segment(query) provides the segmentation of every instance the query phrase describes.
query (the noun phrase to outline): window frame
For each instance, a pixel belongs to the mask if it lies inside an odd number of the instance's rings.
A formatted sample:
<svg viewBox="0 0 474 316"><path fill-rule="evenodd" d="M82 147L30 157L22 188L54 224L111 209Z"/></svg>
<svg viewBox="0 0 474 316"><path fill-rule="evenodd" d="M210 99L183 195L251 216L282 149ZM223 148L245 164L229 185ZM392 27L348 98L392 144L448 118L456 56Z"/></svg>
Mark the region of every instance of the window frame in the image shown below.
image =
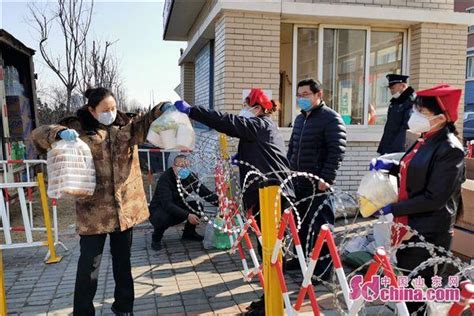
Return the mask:
<svg viewBox="0 0 474 316"><path fill-rule="evenodd" d="M466 14L467 13L473 14L474 12L474 6L472 6L465 9ZM474 25L470 25L469 27L468 25L468 35L474 33ZM471 11L472 9L472 13Z"/></svg>
<svg viewBox="0 0 474 316"><path fill-rule="evenodd" d="M313 28L318 30L318 46L317 69L316 79L321 80L323 74L324 32L325 29L341 29L362 30L366 31L365 55L364 82L364 88L363 107L364 115L363 124L358 125L356 124L347 125L352 129L367 129L368 125L368 114L370 100L369 89L370 66L371 44L371 35L372 31L381 32L398 32L403 33L402 46L402 73L409 75L409 48L408 46L410 33L408 29L398 28L374 27L362 25L327 24L293 24L293 46L292 75L293 79L292 90L292 112L293 122L298 114L296 103L297 83L297 60L298 38L298 30L301 28Z"/></svg>
<svg viewBox="0 0 474 316"><path fill-rule="evenodd" d="M466 57L466 71L465 80L468 81L474 81L474 52L470 52L472 53L468 53ZM469 60L472 60L471 64L471 68L472 70L473 76L468 76L468 66Z"/></svg>

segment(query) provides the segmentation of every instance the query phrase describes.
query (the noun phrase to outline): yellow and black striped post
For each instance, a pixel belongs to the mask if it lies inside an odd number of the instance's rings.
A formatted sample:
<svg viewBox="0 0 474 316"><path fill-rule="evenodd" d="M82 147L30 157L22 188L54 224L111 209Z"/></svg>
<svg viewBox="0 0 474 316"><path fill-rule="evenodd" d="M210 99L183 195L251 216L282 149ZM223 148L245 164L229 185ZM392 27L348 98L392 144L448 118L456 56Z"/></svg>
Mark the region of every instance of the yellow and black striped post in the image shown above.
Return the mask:
<svg viewBox="0 0 474 316"><path fill-rule="evenodd" d="M38 181L38 185L40 193L40 196L43 212L47 236L47 240L44 244L49 247L50 257L46 262L47 264L60 262L62 258L61 256L57 256L56 254L53 236L52 227L47 196L45 182L43 173L37 173Z"/></svg>
<svg viewBox="0 0 474 316"><path fill-rule="evenodd" d="M221 156L223 160L227 160L229 158L228 147L227 139L226 135L221 133L220 135L219 133L220 150Z"/></svg>
<svg viewBox="0 0 474 316"><path fill-rule="evenodd" d="M278 277L277 270L271 266L271 259L274 246L276 242L278 233L277 226L280 220L281 214L280 210L281 204L278 194L279 182L275 180L270 180L260 183L259 196L263 253L264 292L265 306L265 315L280 316L284 316L283 299ZM280 251L279 259L280 261L282 256ZM278 196L278 203L274 204ZM277 211L275 214L275 205Z"/></svg>

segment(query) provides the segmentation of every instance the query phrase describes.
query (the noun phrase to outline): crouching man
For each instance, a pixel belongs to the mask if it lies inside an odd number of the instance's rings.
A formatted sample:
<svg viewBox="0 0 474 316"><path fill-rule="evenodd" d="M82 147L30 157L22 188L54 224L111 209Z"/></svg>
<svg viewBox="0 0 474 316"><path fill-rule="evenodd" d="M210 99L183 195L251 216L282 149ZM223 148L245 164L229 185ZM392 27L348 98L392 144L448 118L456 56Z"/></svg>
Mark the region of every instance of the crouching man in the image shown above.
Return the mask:
<svg viewBox="0 0 474 316"><path fill-rule="evenodd" d="M152 249L157 251L162 248L161 240L165 231L170 227L178 224L186 220L182 238L184 240L202 241L203 237L196 232L196 226L199 224L200 218L194 211L199 209L197 201L187 201L187 206L183 199L193 191L205 200L215 206L218 206L218 197L212 192L198 181L197 177L190 171L190 161L183 155L179 155L174 159L173 166L164 172L159 179L151 202L149 207L150 211L150 221L154 228L151 245ZM177 181L178 177L184 189L180 195Z"/></svg>

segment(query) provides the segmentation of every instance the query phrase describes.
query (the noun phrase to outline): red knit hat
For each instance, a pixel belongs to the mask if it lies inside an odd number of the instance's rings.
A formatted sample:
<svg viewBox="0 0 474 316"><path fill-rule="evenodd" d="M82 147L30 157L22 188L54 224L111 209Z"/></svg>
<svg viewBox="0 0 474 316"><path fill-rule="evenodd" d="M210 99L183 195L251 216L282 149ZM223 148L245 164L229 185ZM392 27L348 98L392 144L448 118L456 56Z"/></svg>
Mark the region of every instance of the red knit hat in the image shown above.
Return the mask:
<svg viewBox="0 0 474 316"><path fill-rule="evenodd" d="M462 89L456 88L451 86L447 84L441 84L425 90L418 91L416 92L417 96L426 97L435 97L440 107L446 116L449 122L456 122L458 118L458 109L462 92Z"/></svg>
<svg viewBox="0 0 474 316"><path fill-rule="evenodd" d="M273 106L272 102L271 101L268 97L261 89L257 88L252 88L248 96L247 97L248 105L252 107L258 104L267 110L271 110Z"/></svg>

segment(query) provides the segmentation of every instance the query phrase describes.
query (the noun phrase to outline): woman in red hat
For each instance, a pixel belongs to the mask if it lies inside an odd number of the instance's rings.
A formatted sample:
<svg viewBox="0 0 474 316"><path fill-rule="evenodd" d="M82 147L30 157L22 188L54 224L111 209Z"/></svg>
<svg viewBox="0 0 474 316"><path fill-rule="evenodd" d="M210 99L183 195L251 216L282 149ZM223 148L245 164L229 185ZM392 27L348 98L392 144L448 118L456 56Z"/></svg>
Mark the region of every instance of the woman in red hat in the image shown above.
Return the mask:
<svg viewBox="0 0 474 316"><path fill-rule="evenodd" d="M192 106L183 101L177 101L175 104L176 109L186 114L192 119L208 126L220 132L232 137L239 138L238 150L235 159L243 161L258 169L262 174L275 173L272 177L278 180L283 180L287 177L281 172L289 172L289 164L286 156L286 152L283 139L276 125L272 120L271 115L278 110L278 102L269 99L261 89L253 88L246 98L243 108L238 115L216 111L200 106ZM255 206L258 201L258 183L256 183L247 189L243 198L246 209ZM253 169L245 165L239 163L240 178L242 186L246 174Z"/></svg>
<svg viewBox="0 0 474 316"><path fill-rule="evenodd" d="M387 169L399 176L399 199L397 203L388 205L381 210L384 214L393 213L396 222L407 225L422 235L427 242L450 250L455 216L459 206L461 185L464 180L464 152L463 147L456 136L457 132L454 124L458 117L458 108L462 90L444 84L418 92L412 114L408 122L410 130L422 134L417 142L406 152L399 165L380 160L375 164L375 169ZM410 247L397 251L398 267L405 270L409 273L432 256L425 247ZM392 244L396 245L400 243L421 242L419 236L409 234L406 229L394 229L392 233ZM438 269L426 268L420 272L428 287L431 283L431 277L442 272L443 268L438 265ZM413 303L407 303L410 313L424 310L424 303Z"/></svg>
<svg viewBox="0 0 474 316"><path fill-rule="evenodd" d="M191 118L229 136L239 138L238 150L235 159L245 162L254 167L271 180L276 180L280 183L290 174L284 141L276 125L270 115L278 110L278 103L268 98L262 90L253 88L245 100L244 106L239 115L220 112L198 106L192 106L183 101L177 101L174 106L181 112L186 114ZM252 209L256 212L260 211L259 204L259 181L255 181L244 193L243 200L245 209ZM246 174L253 169L244 164L239 164L240 183L242 187ZM259 314L263 308L263 299L251 305L251 310L248 315ZM286 191L289 196L293 197L293 189L287 186ZM255 216L258 223L260 216ZM249 182L255 177L249 177Z"/></svg>

